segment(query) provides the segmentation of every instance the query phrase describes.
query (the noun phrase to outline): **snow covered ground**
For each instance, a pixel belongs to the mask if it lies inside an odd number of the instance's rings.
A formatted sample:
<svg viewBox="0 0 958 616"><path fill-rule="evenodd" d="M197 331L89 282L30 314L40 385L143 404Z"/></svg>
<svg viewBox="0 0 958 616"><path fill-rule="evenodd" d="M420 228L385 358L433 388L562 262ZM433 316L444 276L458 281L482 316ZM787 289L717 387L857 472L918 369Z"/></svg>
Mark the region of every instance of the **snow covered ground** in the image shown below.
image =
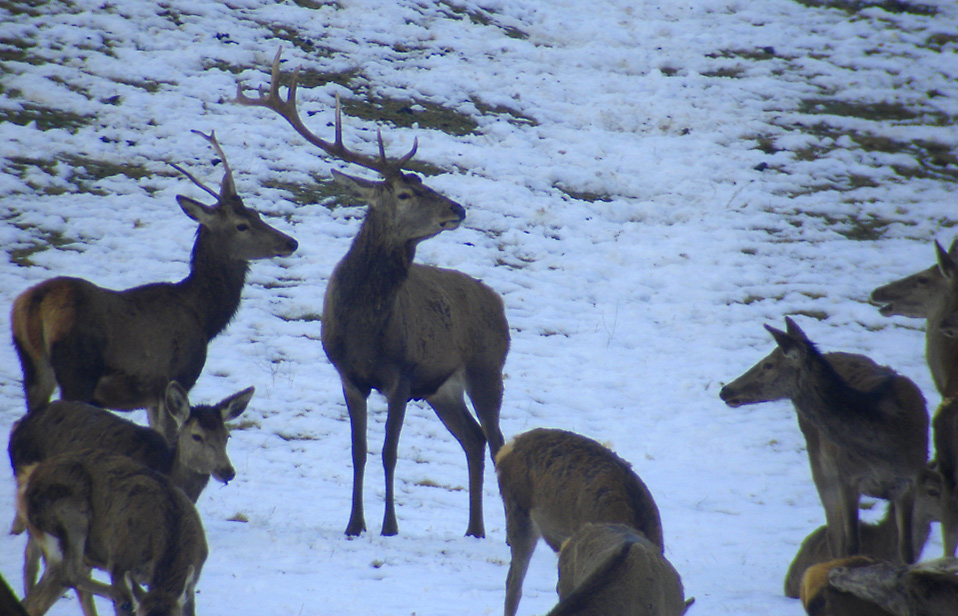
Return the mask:
<svg viewBox="0 0 958 616"><path fill-rule="evenodd" d="M541 425L573 430L605 443L631 463L653 492L662 515L667 556L681 574L695 614L802 614L800 603L782 596L783 575L801 540L824 520L792 409L787 402L729 409L717 391L773 348L763 324L779 325L791 314L824 351L862 352L916 380L933 408L939 401L924 363L922 322L881 316L866 300L873 287L932 264L934 237L949 244L954 236L958 90L958 6L949 0L898 2L783 0L594 1L538 0L140 1L56 0L0 3L0 237L7 258L0 265L0 305L43 278L69 273L113 289L185 277L195 226L176 206L175 194L208 198L166 163L177 163L214 186L222 175L207 144L189 130L217 131L246 202L301 243L292 257L254 263L239 314L215 342L191 399L211 402L252 384L258 390L229 447L239 476L228 486L211 485L198 502L212 550L198 587L199 614L401 615L500 614L509 559L502 508L491 463L487 463L484 496L487 538L467 538L466 459L427 406L409 404L396 476L400 536L381 538L383 398L371 396L366 501L368 533L351 540L344 535L350 496L349 426L339 382L319 343L321 301L329 274L358 228L363 209L312 204L307 193L335 167L272 113L231 104L237 83L264 86L276 48L283 46L284 71L302 66L301 113L315 133L330 136L334 94L344 99L346 143L372 153L377 121L354 116L365 100L401 105L382 129L390 152L403 152L418 137L418 159L442 170L425 182L467 207L465 225L421 244L416 260L461 270L486 282L503 296L512 332L501 426L506 438ZM555 603L555 555L541 545L525 581L520 614L543 614ZM0 434L23 413L20 370L11 344L0 345ZM19 590L23 537L1 536L0 573ZM437 108L473 124L444 132L430 119ZM0 511L13 512L13 479L0 482ZM49 613L76 614L79 608L69 596ZM941 554L936 526L925 556ZM883 502L863 516L880 517Z"/></svg>

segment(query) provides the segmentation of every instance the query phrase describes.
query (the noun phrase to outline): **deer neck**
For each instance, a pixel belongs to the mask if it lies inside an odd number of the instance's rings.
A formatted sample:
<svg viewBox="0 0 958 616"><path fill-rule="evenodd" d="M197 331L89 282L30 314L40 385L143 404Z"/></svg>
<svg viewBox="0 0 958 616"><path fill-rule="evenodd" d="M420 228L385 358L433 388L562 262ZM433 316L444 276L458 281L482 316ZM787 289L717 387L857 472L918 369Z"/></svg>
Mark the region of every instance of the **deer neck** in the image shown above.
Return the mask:
<svg viewBox="0 0 958 616"><path fill-rule="evenodd" d="M869 449L882 445L875 440L875 422L880 419L872 410L874 393L856 390L843 380L831 365L818 355L807 358L805 367L800 370L793 402L797 410L821 430L830 440L842 446L870 443Z"/></svg>
<svg viewBox="0 0 958 616"><path fill-rule="evenodd" d="M336 271L340 304L349 307L348 312L352 316L368 322L386 321L396 297L408 276L415 253L415 244L391 240L385 223L372 213L367 217L349 250L340 263Z"/></svg>
<svg viewBox="0 0 958 616"><path fill-rule="evenodd" d="M231 258L222 248L218 246L208 230L203 226L199 227L191 258L191 270L189 276L180 283L190 303L203 323L209 340L225 329L237 310L241 299L241 294L249 268L248 262Z"/></svg>
<svg viewBox="0 0 958 616"><path fill-rule="evenodd" d="M952 296L948 301L943 302L935 307L927 319L926 330L926 359L936 387L942 396L946 397L958 395L958 339L948 337L943 335L940 330L941 322L953 311L958 308L958 304Z"/></svg>
<svg viewBox="0 0 958 616"><path fill-rule="evenodd" d="M183 464L177 451L174 449L172 466L169 475L171 481L174 485L182 490L191 502L195 504L199 496L208 483L210 475L196 472Z"/></svg>

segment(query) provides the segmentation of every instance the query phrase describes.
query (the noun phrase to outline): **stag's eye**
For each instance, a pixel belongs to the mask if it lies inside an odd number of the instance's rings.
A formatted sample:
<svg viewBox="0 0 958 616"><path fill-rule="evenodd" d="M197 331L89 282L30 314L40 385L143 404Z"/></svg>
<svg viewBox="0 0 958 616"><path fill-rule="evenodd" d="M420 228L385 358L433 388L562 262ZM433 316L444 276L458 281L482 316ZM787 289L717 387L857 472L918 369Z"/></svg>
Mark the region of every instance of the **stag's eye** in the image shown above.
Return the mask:
<svg viewBox="0 0 958 616"><path fill-rule="evenodd" d="M249 225L245 223L240 223L236 225L236 227L237 231L241 232L245 232L249 230Z"/></svg>

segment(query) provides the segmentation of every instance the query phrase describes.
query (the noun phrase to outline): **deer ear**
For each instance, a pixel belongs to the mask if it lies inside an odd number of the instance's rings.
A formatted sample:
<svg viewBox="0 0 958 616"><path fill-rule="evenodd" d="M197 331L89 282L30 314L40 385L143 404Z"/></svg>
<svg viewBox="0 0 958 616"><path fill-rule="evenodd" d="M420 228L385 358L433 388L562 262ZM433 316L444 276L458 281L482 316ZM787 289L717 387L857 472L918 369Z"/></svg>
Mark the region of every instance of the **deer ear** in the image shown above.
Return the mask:
<svg viewBox="0 0 958 616"><path fill-rule="evenodd" d="M778 345L782 350L787 358L795 360L801 358L801 342L790 334L767 325L765 327L773 337Z"/></svg>
<svg viewBox="0 0 958 616"><path fill-rule="evenodd" d="M936 240L935 244L939 270L946 279L947 280L952 281L958 278L958 265L953 257L941 247L941 246Z"/></svg>
<svg viewBox="0 0 958 616"><path fill-rule="evenodd" d="M176 199L184 213L193 220L204 225L208 224L212 221L215 214L215 208L204 204L188 197L181 195L177 195Z"/></svg>
<svg viewBox="0 0 958 616"><path fill-rule="evenodd" d="M369 203L375 195L375 193L382 183L345 174L333 169L332 174L336 182L348 190L351 196L365 200Z"/></svg>
<svg viewBox="0 0 958 616"><path fill-rule="evenodd" d="M217 404L217 408L220 412L224 422L231 420L236 418L244 412L255 391L255 387L250 387L241 391L226 398Z"/></svg>
<svg viewBox="0 0 958 616"><path fill-rule="evenodd" d="M184 424L189 418L191 410L187 392L177 381L170 381L167 387L165 397L165 409L167 413L176 423L178 428Z"/></svg>

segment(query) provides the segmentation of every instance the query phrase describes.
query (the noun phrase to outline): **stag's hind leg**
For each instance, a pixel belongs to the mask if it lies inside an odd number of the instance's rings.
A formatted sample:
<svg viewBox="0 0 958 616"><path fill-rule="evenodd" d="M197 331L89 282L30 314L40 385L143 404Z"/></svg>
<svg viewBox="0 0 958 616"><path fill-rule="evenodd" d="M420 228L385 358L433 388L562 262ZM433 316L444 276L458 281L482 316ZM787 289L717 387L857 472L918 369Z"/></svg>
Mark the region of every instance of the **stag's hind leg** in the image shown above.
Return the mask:
<svg viewBox="0 0 958 616"><path fill-rule="evenodd" d="M469 480L469 520L466 535L480 538L484 536L482 497L484 466L484 457L486 438L483 430L471 414L465 403L463 381L460 375L456 374L444 383L435 394L426 399L444 425L460 444L466 455Z"/></svg>
<svg viewBox="0 0 958 616"><path fill-rule="evenodd" d="M466 370L464 382L466 391L474 407L485 437L489 445L491 456L493 460L504 443L504 439L499 426L500 413L503 396L503 385L501 368L491 367L471 367Z"/></svg>

